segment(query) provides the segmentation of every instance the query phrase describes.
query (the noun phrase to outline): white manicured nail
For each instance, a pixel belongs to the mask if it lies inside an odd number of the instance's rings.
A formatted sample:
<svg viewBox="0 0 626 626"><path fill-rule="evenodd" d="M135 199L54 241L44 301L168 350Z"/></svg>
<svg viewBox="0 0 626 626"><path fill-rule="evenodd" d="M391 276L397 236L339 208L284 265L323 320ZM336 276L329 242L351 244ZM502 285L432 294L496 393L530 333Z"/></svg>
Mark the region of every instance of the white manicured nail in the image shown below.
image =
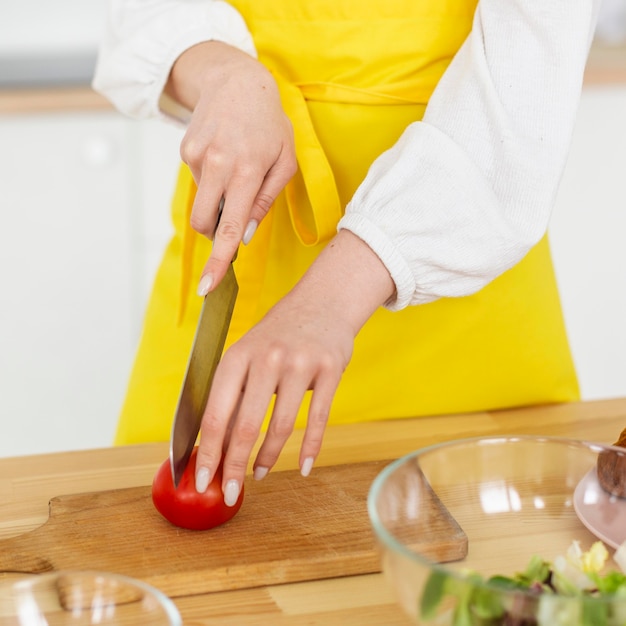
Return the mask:
<svg viewBox="0 0 626 626"><path fill-rule="evenodd" d="M204 493L208 487L210 480L210 473L207 467L202 467L197 470L195 480L196 491L199 493Z"/></svg>
<svg viewBox="0 0 626 626"><path fill-rule="evenodd" d="M246 245L249 243L255 233L258 226L258 222L252 218L247 225L243 235L242 242Z"/></svg>
<svg viewBox="0 0 626 626"><path fill-rule="evenodd" d="M254 473L253 475L255 480L260 480L264 478L268 473L269 472L269 468L262 466L258 466L254 469Z"/></svg>
<svg viewBox="0 0 626 626"><path fill-rule="evenodd" d="M301 468L301 475L304 477L310 476L309 475L312 469L314 461L314 457L307 457L304 461Z"/></svg>
<svg viewBox="0 0 626 626"><path fill-rule="evenodd" d="M227 482L226 487L224 493L224 501L227 506L234 506L238 500L240 489L238 481L234 479L232 479Z"/></svg>
<svg viewBox="0 0 626 626"><path fill-rule="evenodd" d="M201 279L198 285L197 292L198 296L206 296L213 283L213 278L211 274L205 274Z"/></svg>

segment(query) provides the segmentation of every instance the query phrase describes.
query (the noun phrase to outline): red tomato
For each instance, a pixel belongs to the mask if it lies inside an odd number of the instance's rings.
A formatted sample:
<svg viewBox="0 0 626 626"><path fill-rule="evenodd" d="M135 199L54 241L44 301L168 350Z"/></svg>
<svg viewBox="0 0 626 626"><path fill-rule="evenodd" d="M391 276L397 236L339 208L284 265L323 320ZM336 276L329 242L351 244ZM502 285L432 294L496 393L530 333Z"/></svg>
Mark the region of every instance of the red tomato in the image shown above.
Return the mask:
<svg viewBox="0 0 626 626"><path fill-rule="evenodd" d="M243 487L236 505L231 508L224 503L221 486L222 480L222 465L219 466L215 476L204 493L198 493L195 488L195 473L197 446L192 452L189 462L177 488L174 487L170 466L169 457L159 468L154 478L152 486L152 499L155 506L164 518L176 526L193 530L206 530L222 524L231 519L238 512L243 500Z"/></svg>

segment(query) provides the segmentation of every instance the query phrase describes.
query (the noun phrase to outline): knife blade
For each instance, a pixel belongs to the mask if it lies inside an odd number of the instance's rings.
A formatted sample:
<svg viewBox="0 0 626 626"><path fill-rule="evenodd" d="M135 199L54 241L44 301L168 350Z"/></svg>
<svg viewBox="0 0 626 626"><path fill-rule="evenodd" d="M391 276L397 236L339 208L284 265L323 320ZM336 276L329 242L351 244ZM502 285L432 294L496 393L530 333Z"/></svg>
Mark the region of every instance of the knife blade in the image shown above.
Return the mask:
<svg viewBox="0 0 626 626"><path fill-rule="evenodd" d="M214 374L222 354L238 291L238 284L231 262L225 276L216 288L205 296L202 306L190 356L173 423L170 444L170 463L174 485L177 487L184 472L196 442Z"/></svg>

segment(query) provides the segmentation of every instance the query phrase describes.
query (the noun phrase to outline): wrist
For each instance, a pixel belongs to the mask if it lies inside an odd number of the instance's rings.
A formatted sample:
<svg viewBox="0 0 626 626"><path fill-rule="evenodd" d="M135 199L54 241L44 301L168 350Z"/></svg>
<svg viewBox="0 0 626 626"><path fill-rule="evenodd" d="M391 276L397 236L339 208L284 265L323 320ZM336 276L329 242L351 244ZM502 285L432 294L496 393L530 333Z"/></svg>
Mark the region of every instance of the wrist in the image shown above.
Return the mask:
<svg viewBox="0 0 626 626"><path fill-rule="evenodd" d="M293 291L301 293L308 301L317 301L336 318L343 320L350 325L355 336L372 314L395 295L395 285L387 269L380 259L364 241L348 230L341 230L329 243L309 269Z"/></svg>
<svg viewBox="0 0 626 626"><path fill-rule="evenodd" d="M214 40L199 43L188 48L177 58L172 67L163 92L175 101L189 110L194 110L203 92L207 90L214 92L222 86L226 80L242 75L242 68L253 65L262 67L256 59L245 52L226 43Z"/></svg>

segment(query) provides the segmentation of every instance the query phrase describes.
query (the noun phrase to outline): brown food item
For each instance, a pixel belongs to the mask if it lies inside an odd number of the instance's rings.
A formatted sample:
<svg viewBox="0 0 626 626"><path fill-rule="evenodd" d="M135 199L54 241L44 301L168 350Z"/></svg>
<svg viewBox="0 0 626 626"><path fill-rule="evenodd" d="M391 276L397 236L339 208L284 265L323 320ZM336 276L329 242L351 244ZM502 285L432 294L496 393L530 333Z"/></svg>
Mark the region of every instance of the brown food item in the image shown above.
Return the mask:
<svg viewBox="0 0 626 626"><path fill-rule="evenodd" d="M626 498L626 450L621 454L613 450L600 453L598 457L597 466L598 481L604 490L611 494L622 498ZM619 440L613 445L626 448L626 428L621 432Z"/></svg>

